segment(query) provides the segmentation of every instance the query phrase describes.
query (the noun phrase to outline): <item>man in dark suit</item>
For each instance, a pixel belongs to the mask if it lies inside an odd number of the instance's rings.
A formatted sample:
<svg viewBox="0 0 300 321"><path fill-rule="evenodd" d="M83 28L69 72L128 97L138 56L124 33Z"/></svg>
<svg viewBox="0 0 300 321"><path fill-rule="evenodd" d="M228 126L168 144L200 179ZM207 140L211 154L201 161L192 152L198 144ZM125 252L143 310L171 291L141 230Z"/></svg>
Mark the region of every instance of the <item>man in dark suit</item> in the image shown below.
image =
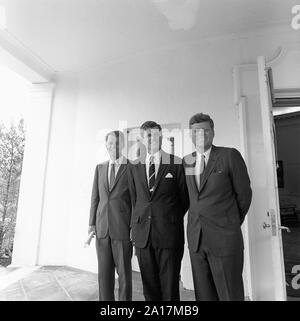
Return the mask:
<svg viewBox="0 0 300 321"><path fill-rule="evenodd" d="M132 271L131 267L132 249L132 245L130 237L131 204L127 173L128 161L121 153L124 146L124 137L122 132L118 131L114 131L106 134L106 147L110 156L110 160L100 164L96 167L93 184L91 202L89 225L89 233L94 232L96 235L96 247L98 262L99 300L104 301L114 301L115 273L116 268L119 278L119 301L132 301Z"/></svg>
<svg viewBox="0 0 300 321"><path fill-rule="evenodd" d="M168 154L161 149L162 141L162 130L160 125L152 121L147 121L141 127L141 133L145 147L145 151L140 158L129 165L129 185L133 204L132 225L132 238L140 268L144 294L146 300L179 300L179 286L180 270L184 247L184 233L183 218L188 208L188 194L185 179L184 170L181 159L173 155Z"/></svg>
<svg viewBox="0 0 300 321"><path fill-rule="evenodd" d="M246 166L239 152L235 148L217 147L212 145L214 136L214 124L212 119L207 115L201 113L193 116L189 123L192 141L197 151L183 158L190 201L188 219L187 234L196 300L244 300L244 291L242 275L243 267L243 241L241 226L251 203L252 193Z"/></svg>

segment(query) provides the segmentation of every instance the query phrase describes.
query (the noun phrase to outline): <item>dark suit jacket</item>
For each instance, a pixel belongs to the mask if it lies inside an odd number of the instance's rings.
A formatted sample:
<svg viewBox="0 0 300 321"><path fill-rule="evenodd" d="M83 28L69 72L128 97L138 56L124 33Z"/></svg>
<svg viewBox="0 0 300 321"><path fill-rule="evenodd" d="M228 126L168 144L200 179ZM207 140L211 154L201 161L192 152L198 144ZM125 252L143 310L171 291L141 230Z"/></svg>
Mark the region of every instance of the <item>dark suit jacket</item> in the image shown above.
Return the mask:
<svg viewBox="0 0 300 321"><path fill-rule="evenodd" d="M210 157L203 176L199 192L196 185L194 175L189 175L195 166L196 153L190 154L184 157L184 165L186 173L187 184L189 192L190 204L188 219L187 234L189 249L196 252L198 248L201 232L203 245L216 256L225 256L240 253L243 248L243 239L240 227L250 206L252 195L249 178L246 166L242 157L236 149L230 148L212 146Z"/></svg>
<svg viewBox="0 0 300 321"><path fill-rule="evenodd" d="M150 195L146 173L146 167L144 159L140 159L129 165L128 178L133 206L132 221L132 236L133 244L140 248L144 248L147 244L148 240L151 234L151 242L161 248L170 248L183 247L184 241L184 231L183 218L188 208L188 193L184 174L184 170L181 159L173 155L168 154L162 151L162 157L155 182L153 194Z"/></svg>
<svg viewBox="0 0 300 321"><path fill-rule="evenodd" d="M105 238L109 230L110 239L125 240L130 240L130 234L131 204L127 173L128 165L128 160L124 158L117 173L114 184L111 191L109 191L108 182L108 167L109 163L108 161L97 165L95 172L92 193L91 201L89 225L95 225L97 238Z"/></svg>

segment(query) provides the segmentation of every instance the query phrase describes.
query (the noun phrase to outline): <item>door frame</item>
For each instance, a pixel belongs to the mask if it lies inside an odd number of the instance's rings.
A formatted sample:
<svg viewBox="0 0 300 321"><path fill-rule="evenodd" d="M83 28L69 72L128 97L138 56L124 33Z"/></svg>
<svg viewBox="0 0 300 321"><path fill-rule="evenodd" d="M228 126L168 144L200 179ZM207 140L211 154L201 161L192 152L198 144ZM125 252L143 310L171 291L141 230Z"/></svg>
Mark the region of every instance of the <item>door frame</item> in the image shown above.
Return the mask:
<svg viewBox="0 0 300 321"><path fill-rule="evenodd" d="M261 57L256 64L252 64L238 65L233 68L234 101L238 117L241 155L242 154L247 165L249 163L247 143L248 141L247 122L246 118L247 102L247 97L242 95L241 80L241 74L242 72L258 70L258 67L262 68L264 61L263 57ZM255 269L253 265L254 263L251 258L251 252L252 244L250 238L250 228L247 215L244 223L242 227L245 245L245 264L243 278L244 276L245 295L248 296L250 300L256 300L255 296L253 284L255 276L253 274ZM286 300L286 292L285 281L284 268L282 245L281 232L277 227L280 226L280 216L279 219L277 218L276 226L280 244L275 244L279 240L277 239L271 238L272 248L272 256L276 262L281 262L281 266L272 266L277 281L278 280L283 280L274 288L275 298L277 300ZM266 139L271 139L266 129L267 127L267 121L269 122L268 116L261 108L262 114L263 138L266 143ZM261 93L258 93L260 100L262 99L266 102L267 96L261 98ZM277 200L273 200L277 205L278 197L278 191L277 193ZM251 170L248 165L250 177L251 175ZM274 168L269 170L271 171L277 170ZM270 178L272 176L270 171L269 176ZM272 158L272 153L268 156ZM277 180L275 185L277 187ZM249 211L251 213L251 207Z"/></svg>

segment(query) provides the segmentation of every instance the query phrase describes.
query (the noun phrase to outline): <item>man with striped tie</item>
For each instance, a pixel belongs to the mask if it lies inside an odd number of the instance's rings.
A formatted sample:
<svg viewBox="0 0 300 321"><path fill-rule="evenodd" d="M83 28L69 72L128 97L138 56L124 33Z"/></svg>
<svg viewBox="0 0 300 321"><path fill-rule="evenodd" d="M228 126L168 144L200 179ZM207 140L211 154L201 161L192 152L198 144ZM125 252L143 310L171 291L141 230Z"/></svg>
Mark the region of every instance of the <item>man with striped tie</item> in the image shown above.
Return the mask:
<svg viewBox="0 0 300 321"><path fill-rule="evenodd" d="M153 301L172 300L179 300L179 285L180 269L184 246L184 231L183 218L188 208L188 195L183 166L181 159L162 150L162 130L160 125L152 121L148 121L141 125L141 133L145 149L141 157L129 166L128 179L133 208L132 219L132 240L135 247L143 284L144 299Z"/></svg>
<svg viewBox="0 0 300 321"><path fill-rule="evenodd" d="M217 147L213 145L214 131L214 123L210 116L201 113L191 117L189 124L191 137L196 149L195 152L184 157L184 164L189 195L190 203L188 218L187 234L195 292L196 300L244 300L244 292L242 275L243 267L243 241L241 226L251 203L252 193L246 166L240 153L235 148Z"/></svg>

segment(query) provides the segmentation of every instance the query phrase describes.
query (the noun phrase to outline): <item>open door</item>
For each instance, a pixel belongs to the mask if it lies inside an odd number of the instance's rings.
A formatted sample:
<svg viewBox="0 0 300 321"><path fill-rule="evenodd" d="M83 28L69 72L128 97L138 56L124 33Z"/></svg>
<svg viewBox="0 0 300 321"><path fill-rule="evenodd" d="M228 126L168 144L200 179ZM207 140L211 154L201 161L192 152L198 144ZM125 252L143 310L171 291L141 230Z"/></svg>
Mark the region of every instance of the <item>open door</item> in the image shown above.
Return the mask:
<svg viewBox="0 0 300 321"><path fill-rule="evenodd" d="M245 243L245 278L246 292L251 300L286 300L286 291L280 220L280 211L277 186L276 165L273 127L272 106L268 80L268 74L264 57L258 57L257 64L234 67L234 72L236 105L238 106L241 137L241 150L248 167L253 193L252 203L243 228Z"/></svg>
<svg viewBox="0 0 300 321"><path fill-rule="evenodd" d="M266 196L268 200L268 206L267 221L263 223L263 228L269 232L270 236L270 243L272 254L272 268L274 276L274 298L278 300L286 300L286 292L284 264L282 243L281 230L286 228L281 226L280 217L280 210L278 190L277 175L276 169L277 167L275 151L276 142L274 129L275 131L274 119L272 113L272 103L268 77L268 70L266 66L264 57L260 56L257 61L258 65L258 73L260 97L262 122L263 136L265 155L265 160L267 169L266 176L267 174L268 193Z"/></svg>

